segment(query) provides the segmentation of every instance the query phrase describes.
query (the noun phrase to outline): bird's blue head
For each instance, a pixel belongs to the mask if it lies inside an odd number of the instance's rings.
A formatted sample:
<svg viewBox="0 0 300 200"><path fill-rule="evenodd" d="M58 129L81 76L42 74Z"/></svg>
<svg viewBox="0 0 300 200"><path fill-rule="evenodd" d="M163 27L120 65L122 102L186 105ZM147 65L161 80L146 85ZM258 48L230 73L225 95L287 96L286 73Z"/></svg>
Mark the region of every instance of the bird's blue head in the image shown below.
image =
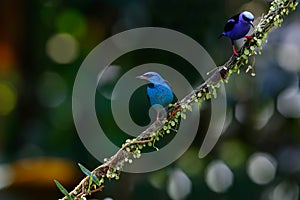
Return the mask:
<svg viewBox="0 0 300 200"><path fill-rule="evenodd" d="M135 77L137 78L149 81L150 83L157 84L166 84L166 82L162 77L162 76L155 72L147 72L142 75Z"/></svg>
<svg viewBox="0 0 300 200"><path fill-rule="evenodd" d="M254 16L251 12L247 11L245 11L241 13L239 17L239 21L241 22L248 23L253 27L252 21L253 23L254 19Z"/></svg>

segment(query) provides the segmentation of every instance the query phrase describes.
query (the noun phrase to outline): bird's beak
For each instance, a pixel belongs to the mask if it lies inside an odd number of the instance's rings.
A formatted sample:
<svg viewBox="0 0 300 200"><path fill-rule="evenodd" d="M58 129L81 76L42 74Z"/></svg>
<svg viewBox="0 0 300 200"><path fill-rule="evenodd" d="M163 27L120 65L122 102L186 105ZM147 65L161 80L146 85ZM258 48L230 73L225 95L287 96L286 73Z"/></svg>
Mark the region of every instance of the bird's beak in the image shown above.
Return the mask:
<svg viewBox="0 0 300 200"><path fill-rule="evenodd" d="M146 80L148 78L146 76L142 75L135 77L138 79Z"/></svg>
<svg viewBox="0 0 300 200"><path fill-rule="evenodd" d="M251 21L248 23L254 28L253 22Z"/></svg>

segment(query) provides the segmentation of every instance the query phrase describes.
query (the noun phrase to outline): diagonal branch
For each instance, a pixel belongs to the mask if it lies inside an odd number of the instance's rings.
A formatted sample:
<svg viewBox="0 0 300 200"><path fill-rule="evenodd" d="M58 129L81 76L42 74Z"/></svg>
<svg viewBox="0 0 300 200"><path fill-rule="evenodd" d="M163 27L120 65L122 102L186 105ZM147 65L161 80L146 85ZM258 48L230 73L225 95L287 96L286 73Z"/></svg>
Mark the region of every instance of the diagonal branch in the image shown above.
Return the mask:
<svg viewBox="0 0 300 200"><path fill-rule="evenodd" d="M100 180L98 184L91 182L91 177L87 176L66 196L61 199L83 199L88 195L103 190L105 179L118 179L122 168L126 162L133 162L132 158L139 158L141 155L141 151L146 145L154 147L154 142L167 133L177 124L180 117L184 119L186 115L186 110L191 110L191 104L197 103L200 104L204 100L209 100L212 96L216 98L216 90L219 86L221 82L227 82L231 74L239 71L241 67L248 65L246 72L251 70L254 77L254 68L248 63L250 57L261 53L262 46L266 41L268 34L275 28L280 27L284 17L290 13L288 12L295 10L298 3L296 0L274 0L271 5L267 14L262 17L258 25L256 26L251 39L248 39L242 47L238 56L232 55L226 63L218 68L209 78L191 93L176 103L170 106L167 114L167 118L161 121L157 120L138 136L135 138L130 140L128 139L116 153L111 158L106 160L103 164L93 170L91 174L96 176Z"/></svg>

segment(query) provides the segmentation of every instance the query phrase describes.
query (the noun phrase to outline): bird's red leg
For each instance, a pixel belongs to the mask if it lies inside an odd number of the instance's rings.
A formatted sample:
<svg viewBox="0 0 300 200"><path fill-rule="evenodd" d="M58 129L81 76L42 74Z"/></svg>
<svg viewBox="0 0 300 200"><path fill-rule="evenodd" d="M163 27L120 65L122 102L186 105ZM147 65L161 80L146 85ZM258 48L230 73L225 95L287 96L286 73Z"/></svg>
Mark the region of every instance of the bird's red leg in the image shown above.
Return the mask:
<svg viewBox="0 0 300 200"><path fill-rule="evenodd" d="M254 37L252 36L244 36L244 38L248 39L252 39Z"/></svg>
<svg viewBox="0 0 300 200"><path fill-rule="evenodd" d="M232 44L232 46L233 52L235 56L238 56L238 52L235 48L234 44Z"/></svg>
<svg viewBox="0 0 300 200"><path fill-rule="evenodd" d="M235 48L233 40L231 40L232 48L233 52L235 56L238 56L238 52Z"/></svg>

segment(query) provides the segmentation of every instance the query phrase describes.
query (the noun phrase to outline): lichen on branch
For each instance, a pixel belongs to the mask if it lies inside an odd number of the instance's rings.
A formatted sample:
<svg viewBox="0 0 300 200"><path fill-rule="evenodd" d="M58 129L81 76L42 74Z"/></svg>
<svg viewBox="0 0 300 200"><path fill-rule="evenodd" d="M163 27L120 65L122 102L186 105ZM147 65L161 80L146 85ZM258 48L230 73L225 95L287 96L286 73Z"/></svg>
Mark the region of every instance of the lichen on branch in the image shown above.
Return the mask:
<svg viewBox="0 0 300 200"><path fill-rule="evenodd" d="M239 55L232 55L226 63L218 68L209 78L191 93L176 103L169 106L167 117L162 121L157 120L138 136L136 138L126 140L120 149L110 158L105 160L103 164L99 166L92 171L89 171L80 164L81 169L87 176L70 192L63 188L63 186L56 181L54 181L65 196L61 199L78 199L86 199L85 197L94 193L102 190L106 181L110 179L119 179L122 168L126 163L132 163L136 159L141 157L143 148L147 146L155 147L155 142L159 140L164 136L171 133L179 123L180 119L185 119L188 111L192 111L191 105L195 103L201 105L202 101L212 98L217 98L217 89L222 82L228 82L230 77L233 73L239 73L242 67L247 67L246 72L251 71L251 75L255 76L253 64L249 64L249 58L261 53L263 46L267 41L268 34L275 28L281 27L284 17L297 8L298 2L295 0L274 0L271 5L267 14L263 15L260 21L256 27L252 35L252 38L247 40L241 49Z"/></svg>

